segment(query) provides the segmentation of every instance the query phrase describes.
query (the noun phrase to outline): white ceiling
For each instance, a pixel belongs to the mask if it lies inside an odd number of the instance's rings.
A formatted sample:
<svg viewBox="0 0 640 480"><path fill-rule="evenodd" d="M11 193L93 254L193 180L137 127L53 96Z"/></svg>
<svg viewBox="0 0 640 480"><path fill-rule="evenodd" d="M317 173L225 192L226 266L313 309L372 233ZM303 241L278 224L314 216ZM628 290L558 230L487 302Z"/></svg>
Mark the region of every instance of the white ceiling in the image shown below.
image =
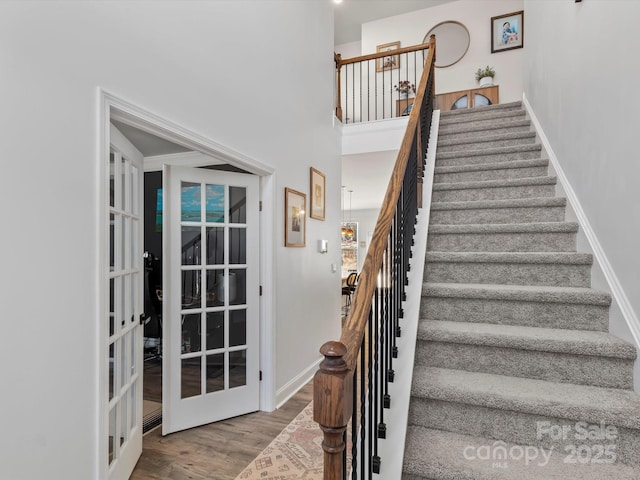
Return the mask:
<svg viewBox="0 0 640 480"><path fill-rule="evenodd" d="M167 140L163 139L134 127L112 119L112 122L117 129L141 152L144 157L148 157L160 155L189 152L190 150Z"/></svg>

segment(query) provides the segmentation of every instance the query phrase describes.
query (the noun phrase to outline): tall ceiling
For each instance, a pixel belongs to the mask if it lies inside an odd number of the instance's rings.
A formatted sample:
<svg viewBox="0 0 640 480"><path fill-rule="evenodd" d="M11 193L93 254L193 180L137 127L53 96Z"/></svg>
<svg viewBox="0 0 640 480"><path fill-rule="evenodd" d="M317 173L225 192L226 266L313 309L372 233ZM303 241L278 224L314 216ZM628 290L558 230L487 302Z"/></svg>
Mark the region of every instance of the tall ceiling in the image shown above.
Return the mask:
<svg viewBox="0 0 640 480"><path fill-rule="evenodd" d="M456 0L343 0L342 3L334 6L334 45L352 42L361 40L361 24L384 18L427 8L451 2Z"/></svg>

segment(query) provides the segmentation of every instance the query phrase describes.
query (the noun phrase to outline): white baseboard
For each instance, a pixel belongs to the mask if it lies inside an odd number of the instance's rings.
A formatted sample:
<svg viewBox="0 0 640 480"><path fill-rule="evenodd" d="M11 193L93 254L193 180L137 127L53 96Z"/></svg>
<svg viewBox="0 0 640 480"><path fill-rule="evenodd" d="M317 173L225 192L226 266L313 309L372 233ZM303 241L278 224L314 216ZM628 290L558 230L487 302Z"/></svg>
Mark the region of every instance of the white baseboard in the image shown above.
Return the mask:
<svg viewBox="0 0 640 480"><path fill-rule="evenodd" d="M614 301L618 306L635 342L636 348L640 349L640 322L608 258L587 218L578 198L570 184L543 130L525 94L523 92L523 103L528 113L545 150L560 182L570 204L574 211L581 229L585 235L594 255L594 259L598 264L607 282Z"/></svg>
<svg viewBox="0 0 640 480"><path fill-rule="evenodd" d="M280 408L285 403L312 379L315 373L318 369L319 365L323 358L319 358L296 376L281 388L277 390L276 397L276 408Z"/></svg>

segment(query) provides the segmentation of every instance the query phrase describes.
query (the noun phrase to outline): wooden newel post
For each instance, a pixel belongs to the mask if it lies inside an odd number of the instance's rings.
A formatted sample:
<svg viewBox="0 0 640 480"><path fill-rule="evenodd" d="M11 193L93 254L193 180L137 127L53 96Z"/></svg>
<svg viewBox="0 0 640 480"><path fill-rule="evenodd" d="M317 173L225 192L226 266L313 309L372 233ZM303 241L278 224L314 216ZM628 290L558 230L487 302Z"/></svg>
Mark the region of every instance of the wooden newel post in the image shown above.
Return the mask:
<svg viewBox="0 0 640 480"><path fill-rule="evenodd" d="M353 375L349 370L344 359L347 349L344 344L336 341L326 342L319 350L325 357L314 377L314 418L324 433L324 437L322 445L324 452L324 480L342 480L343 464L343 452L346 447L343 436L352 413Z"/></svg>

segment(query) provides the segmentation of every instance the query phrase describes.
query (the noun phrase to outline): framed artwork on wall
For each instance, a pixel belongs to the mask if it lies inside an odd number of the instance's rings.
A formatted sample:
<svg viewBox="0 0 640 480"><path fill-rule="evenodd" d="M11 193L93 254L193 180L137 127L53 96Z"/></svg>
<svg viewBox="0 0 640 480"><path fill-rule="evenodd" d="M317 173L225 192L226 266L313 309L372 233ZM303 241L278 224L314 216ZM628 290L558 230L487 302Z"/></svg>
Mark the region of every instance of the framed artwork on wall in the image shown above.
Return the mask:
<svg viewBox="0 0 640 480"><path fill-rule="evenodd" d="M390 55L384 57L376 59L376 71L380 72L399 68L399 55L388 54ZM376 48L376 53L387 52L391 52L400 48L400 42L399 41L395 42L391 42L386 44L378 45Z"/></svg>
<svg viewBox="0 0 640 480"><path fill-rule="evenodd" d="M312 167L310 169L310 218L321 220L325 221L325 210L326 198L325 194L326 188L326 178L324 174Z"/></svg>
<svg viewBox="0 0 640 480"><path fill-rule="evenodd" d="M495 53L519 48L523 47L524 27L524 11L519 11L491 18L491 53Z"/></svg>
<svg viewBox="0 0 640 480"><path fill-rule="evenodd" d="M285 188L285 247L305 247L306 222L306 194L289 188Z"/></svg>

